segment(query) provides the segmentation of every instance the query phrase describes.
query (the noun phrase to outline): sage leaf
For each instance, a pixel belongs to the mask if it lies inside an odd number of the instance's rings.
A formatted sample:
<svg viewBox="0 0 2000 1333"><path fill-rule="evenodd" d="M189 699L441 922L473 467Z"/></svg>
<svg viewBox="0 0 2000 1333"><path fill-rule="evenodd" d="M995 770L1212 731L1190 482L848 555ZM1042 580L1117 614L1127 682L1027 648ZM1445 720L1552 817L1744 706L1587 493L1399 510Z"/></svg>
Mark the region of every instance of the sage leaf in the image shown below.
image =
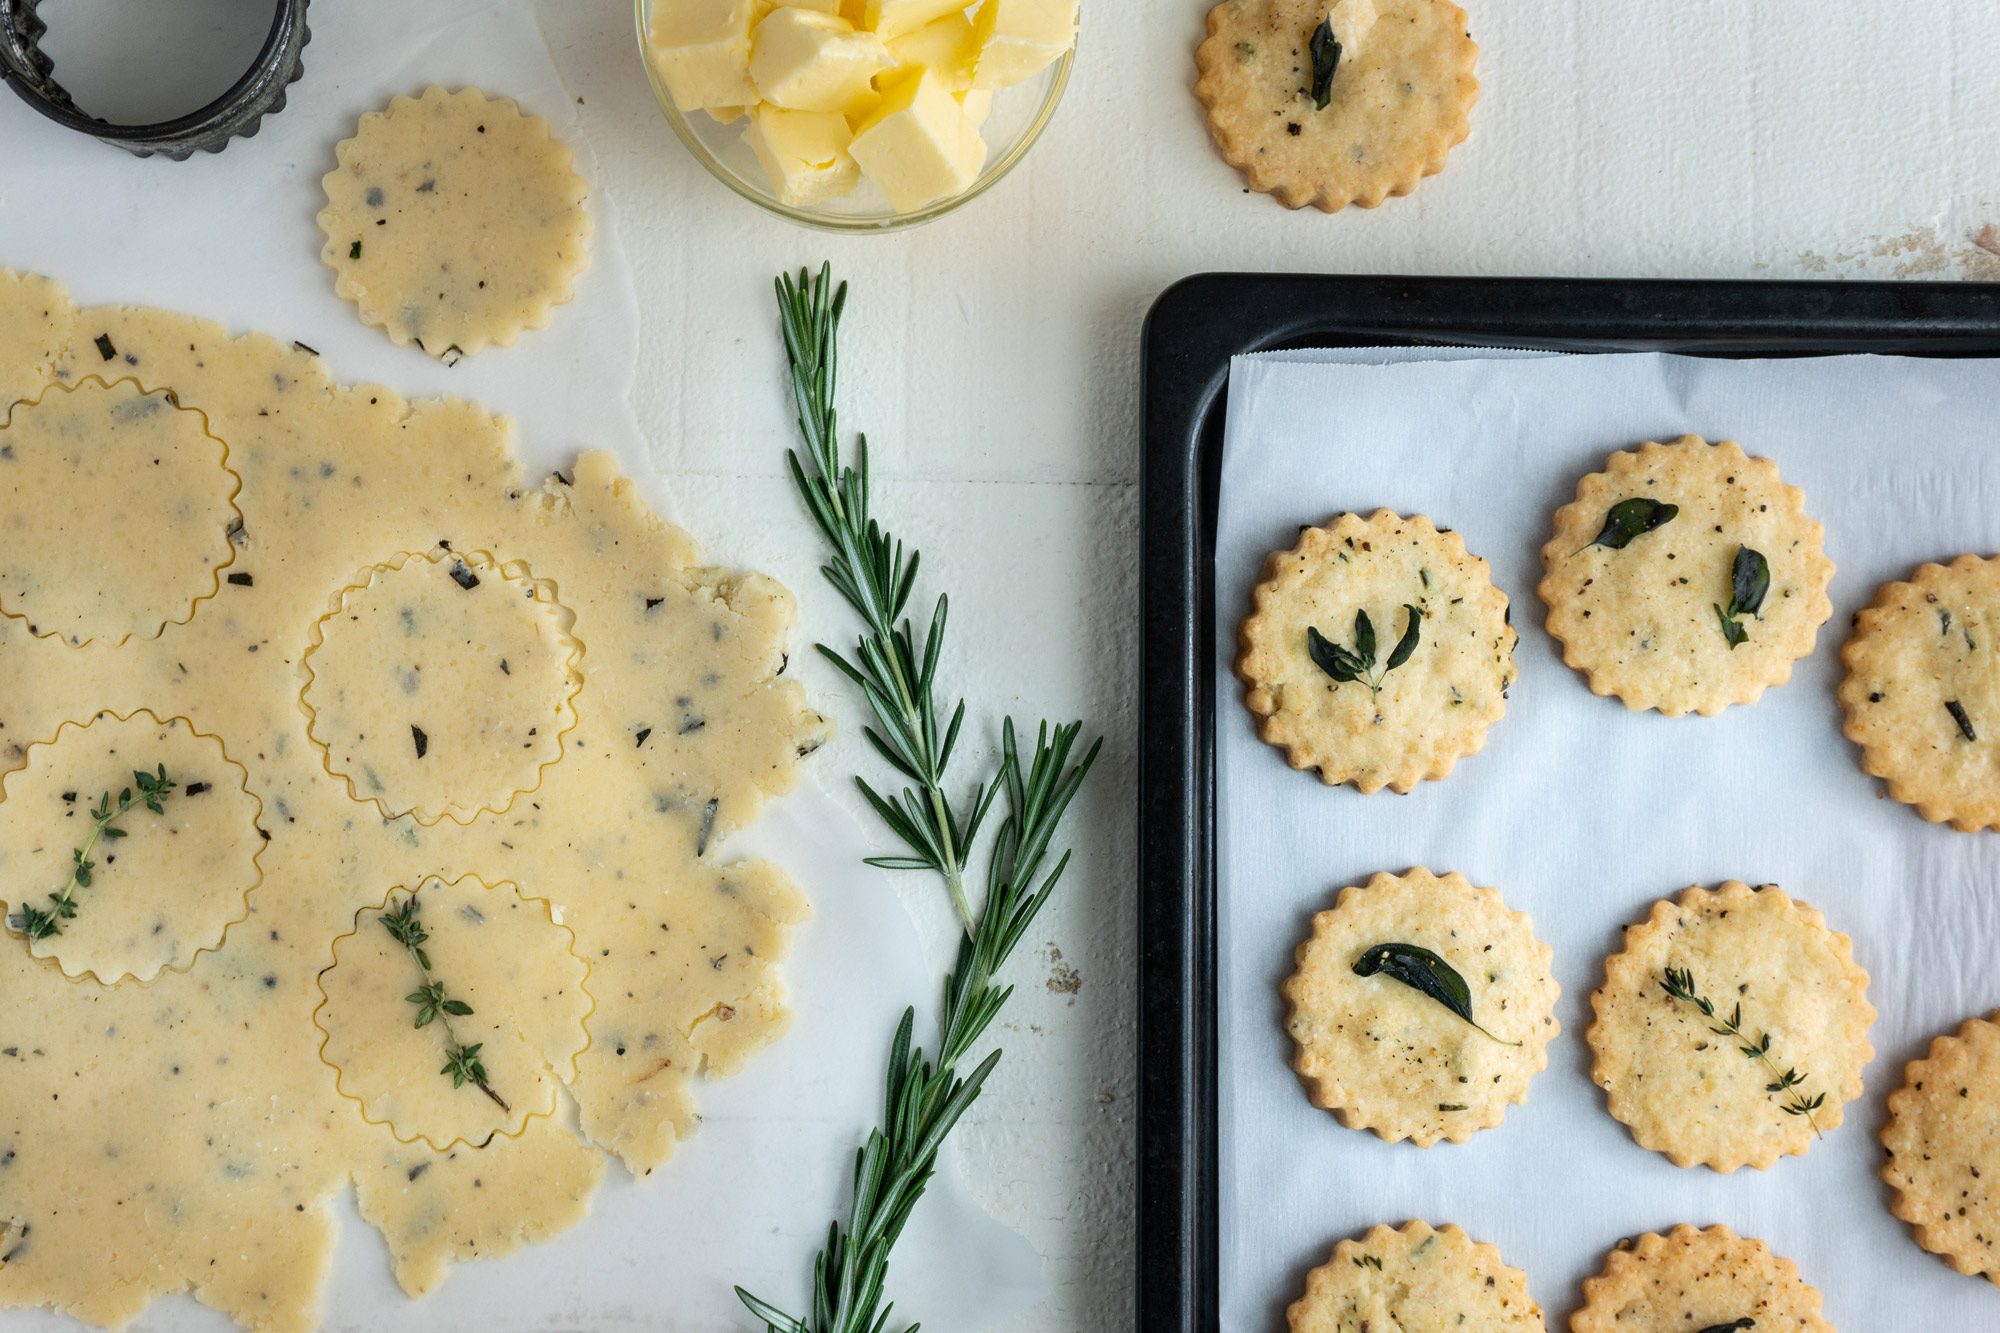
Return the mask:
<svg viewBox="0 0 2000 1333"><path fill-rule="evenodd" d="M1746 1316L1730 1322L1712 1325L1699 1331L1699 1333L1738 1333L1738 1331L1753 1328L1756 1322L1754 1319Z"/></svg>
<svg viewBox="0 0 2000 1333"><path fill-rule="evenodd" d="M1747 632L1720 604L1712 604L1721 626L1722 631L1732 650L1749 640Z"/></svg>
<svg viewBox="0 0 2000 1333"><path fill-rule="evenodd" d="M1376 639L1371 620L1364 609L1356 612L1355 625L1356 653L1366 669L1375 666L1376 654Z"/></svg>
<svg viewBox="0 0 2000 1333"><path fill-rule="evenodd" d="M1597 538L1585 547L1600 546L1616 550L1623 550L1636 538L1656 530L1672 521L1678 515L1678 506L1644 497L1632 497L1613 505Z"/></svg>
<svg viewBox="0 0 2000 1333"><path fill-rule="evenodd" d="M1477 1023L1473 1016L1470 989L1461 975L1439 955L1422 947L1403 943L1386 943L1372 946L1357 959L1352 968L1355 975L1365 977L1381 974L1407 985L1442 1005L1488 1038L1504 1045L1519 1046L1520 1042L1500 1039Z"/></svg>
<svg viewBox="0 0 2000 1333"><path fill-rule="evenodd" d="M1359 661L1345 648L1330 642L1316 628L1308 627L1308 651L1314 662L1336 681L1345 683L1359 679L1364 669Z"/></svg>
<svg viewBox="0 0 2000 1333"><path fill-rule="evenodd" d="M1406 663L1419 645L1422 612L1414 605L1404 604L1407 618L1405 630L1386 662L1386 670L1392 670Z"/></svg>
<svg viewBox="0 0 2000 1333"><path fill-rule="evenodd" d="M1329 16L1324 18L1310 38L1309 49L1312 65L1312 78L1310 92L1317 110L1324 110L1330 103L1332 82L1342 53L1341 44L1336 40Z"/></svg>
<svg viewBox="0 0 2000 1333"><path fill-rule="evenodd" d="M1976 742L1978 737L1967 712L1959 701L1954 700L1945 702L1945 707L1966 740Z"/></svg>
<svg viewBox="0 0 2000 1333"><path fill-rule="evenodd" d="M1733 563L1731 614L1755 616L1759 614L1770 585L1771 578L1768 562L1762 554L1748 547L1739 546Z"/></svg>

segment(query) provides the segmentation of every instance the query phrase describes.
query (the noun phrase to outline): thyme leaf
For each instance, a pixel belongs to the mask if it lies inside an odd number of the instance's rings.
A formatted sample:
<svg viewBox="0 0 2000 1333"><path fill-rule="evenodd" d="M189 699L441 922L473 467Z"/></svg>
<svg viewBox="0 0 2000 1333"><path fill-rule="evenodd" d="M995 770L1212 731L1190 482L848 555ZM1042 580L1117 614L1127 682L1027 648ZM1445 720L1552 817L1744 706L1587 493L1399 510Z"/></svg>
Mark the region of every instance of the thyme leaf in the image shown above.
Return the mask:
<svg viewBox="0 0 2000 1333"><path fill-rule="evenodd" d="M96 863L88 858L101 839L117 840L126 837L129 831L117 826L116 821L131 811L135 803L133 786L122 789L115 803L107 790L91 812L92 828L82 846L72 849L72 872L67 882L58 890L48 895L50 906L44 909L25 904L6 923L34 942L62 933L60 922L76 918L79 909L74 895L76 889L92 887ZM133 770L133 783L138 791L137 802L156 814L164 814L164 803L175 794L175 783L169 779L162 764L154 774Z"/></svg>
<svg viewBox="0 0 2000 1333"><path fill-rule="evenodd" d="M1384 943L1369 947L1351 967L1355 975L1365 977L1381 974L1409 986L1444 1006L1473 1028L1499 1044L1518 1047L1523 1043L1497 1037L1474 1020L1469 986L1458 972L1444 959L1428 949L1404 943Z"/></svg>
<svg viewBox="0 0 2000 1333"><path fill-rule="evenodd" d="M1632 497L1612 505L1598 537L1578 551L1600 546L1615 550L1625 549L1636 538L1656 530L1672 521L1678 515L1678 506L1644 497Z"/></svg>
<svg viewBox="0 0 2000 1333"><path fill-rule="evenodd" d="M450 1023L450 1018L470 1016L475 1012L468 1003L449 997L444 982L432 976L432 964L422 945L430 939L421 919L418 893L411 893L395 908L385 908L377 917L396 941L403 945L420 969L424 984L404 998L418 1008L413 1026L419 1030L437 1021L444 1035L446 1063L438 1073L452 1078L455 1089L470 1082L505 1112L510 1113L509 1105L489 1084L487 1072L477 1057L483 1043L463 1044Z"/></svg>
<svg viewBox="0 0 2000 1333"><path fill-rule="evenodd" d="M1765 1089L1769 1094L1790 1093L1781 1108L1789 1115L1806 1117L1816 1137L1824 1137L1816 1121L1816 1112L1825 1104L1825 1092L1809 1098L1801 1090L1807 1076L1789 1068L1781 1072L1771 1055L1772 1039L1767 1031L1752 1039L1743 1028L1741 1002L1736 1003L1728 1020L1719 1019L1713 1002L1699 994L1690 968L1670 968L1664 971L1663 988L1670 998L1690 1004L1716 1023L1708 1029L1716 1035L1728 1037L1737 1042L1742 1054L1763 1063L1773 1080ZM1747 1327L1741 1323L1723 1328Z"/></svg>
<svg viewBox="0 0 2000 1333"><path fill-rule="evenodd" d="M958 1071L1013 993L995 979L1064 875L1070 854L1052 847L1061 819L1100 752L1101 739L1073 760L1083 724L1040 725L1031 756L1021 754L1012 718L1002 720L1000 761L960 806L946 792L946 774L967 710L963 701L940 700L938 682L949 603L940 595L922 634L908 613L920 560L872 516L866 439L857 437L855 466L842 461L834 406L840 320L847 294L824 265L818 274L780 275L775 284L798 424L805 448L787 454L796 489L831 551L822 572L862 621L863 631L850 655L819 645L820 652L864 695L876 725L863 730L878 755L908 784L894 800L857 776L861 793L906 851L869 862L892 869L929 870L942 880L962 927L954 962L944 980L935 1059L913 1044L915 1009L906 1009L890 1044L882 1119L856 1155L848 1218L834 1221L813 1264L811 1314L796 1318L738 1286L735 1294L770 1333L881 1333L892 1310L884 1301L890 1253L935 1170L938 1150L1002 1058L994 1049L966 1074ZM1003 791L1006 806L986 857L984 901L975 913L967 889L971 848Z"/></svg>
<svg viewBox="0 0 2000 1333"><path fill-rule="evenodd" d="M1317 110L1324 110L1330 103L1332 82L1342 53L1342 46L1334 36L1330 15L1324 18L1312 34L1308 45L1312 68L1310 92Z"/></svg>

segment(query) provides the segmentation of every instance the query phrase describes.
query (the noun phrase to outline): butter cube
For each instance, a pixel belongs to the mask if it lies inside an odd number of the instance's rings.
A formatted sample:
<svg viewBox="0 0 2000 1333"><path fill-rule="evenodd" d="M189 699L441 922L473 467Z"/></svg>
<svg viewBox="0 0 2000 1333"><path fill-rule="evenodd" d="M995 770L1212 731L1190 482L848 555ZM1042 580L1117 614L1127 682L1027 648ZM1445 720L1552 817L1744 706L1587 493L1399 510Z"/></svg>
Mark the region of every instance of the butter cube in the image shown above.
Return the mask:
<svg viewBox="0 0 2000 1333"><path fill-rule="evenodd" d="M1075 43L1078 0L982 0L974 25L980 49L972 86L985 89L1009 87L1022 82L1061 57Z"/></svg>
<svg viewBox="0 0 2000 1333"><path fill-rule="evenodd" d="M872 33L858 32L842 17L795 7L778 8L755 27L748 67L751 78L763 99L781 108L819 112L840 111L870 90L874 75L894 64L884 41Z"/></svg>
<svg viewBox="0 0 2000 1333"><path fill-rule="evenodd" d="M748 72L751 28L757 0L663 0L653 8L648 45L654 66L680 110L753 104L760 98Z"/></svg>
<svg viewBox="0 0 2000 1333"><path fill-rule="evenodd" d="M747 106L718 106L705 108L706 114L718 123L729 124L744 116L751 108Z"/></svg>
<svg viewBox="0 0 2000 1333"><path fill-rule="evenodd" d="M879 186L898 212L909 213L934 201L963 192L977 177L986 157L986 145L960 105L930 71L918 70L885 78L881 90L883 101L857 131L849 150L865 176Z"/></svg>
<svg viewBox="0 0 2000 1333"><path fill-rule="evenodd" d="M967 0L863 0L864 20L859 26L868 28L887 40L915 31L953 12L962 12L967 6Z"/></svg>
<svg viewBox="0 0 2000 1333"><path fill-rule="evenodd" d="M766 171L781 202L798 207L849 194L860 181L860 168L848 150L853 137L847 118L840 113L795 111L764 105L756 109L745 137Z"/></svg>
<svg viewBox="0 0 2000 1333"><path fill-rule="evenodd" d="M936 20L915 31L889 40L888 48L898 68L928 68L948 90L954 94L970 89L979 49L972 23L961 10Z"/></svg>
<svg viewBox="0 0 2000 1333"><path fill-rule="evenodd" d="M969 89L955 95L966 115L973 125L982 127L990 114L994 95L989 89Z"/></svg>
<svg viewBox="0 0 2000 1333"><path fill-rule="evenodd" d="M786 4L792 7L815 11L831 15L840 16L842 12L842 0L786 0ZM769 0L764 0L767 12L778 7Z"/></svg>

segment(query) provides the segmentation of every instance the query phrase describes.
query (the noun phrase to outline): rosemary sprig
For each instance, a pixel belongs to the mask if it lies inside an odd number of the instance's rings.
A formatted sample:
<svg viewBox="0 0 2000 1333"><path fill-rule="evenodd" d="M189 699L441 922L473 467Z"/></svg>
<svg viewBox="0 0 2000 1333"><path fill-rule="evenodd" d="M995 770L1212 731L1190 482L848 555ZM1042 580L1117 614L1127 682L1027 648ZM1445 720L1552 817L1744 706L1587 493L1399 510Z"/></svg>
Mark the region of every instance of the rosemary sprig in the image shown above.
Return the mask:
<svg viewBox="0 0 2000 1333"><path fill-rule="evenodd" d="M1705 1016L1719 1023L1709 1031L1736 1040L1743 1054L1764 1064L1774 1081L1767 1085L1768 1094L1790 1093L1782 1108L1787 1114L1806 1117L1816 1137L1823 1137L1814 1115L1825 1102L1825 1092L1808 1099L1801 1089L1806 1077L1792 1069L1781 1071L1770 1055L1772 1040L1767 1031L1752 1039L1742 1028L1740 1000L1727 1020L1716 1020L1716 1009L1712 1002L1698 993L1690 968L1665 969L1663 987L1669 997L1694 1005Z"/></svg>
<svg viewBox="0 0 2000 1333"><path fill-rule="evenodd" d="M838 449L834 404L838 325L847 291L823 269L777 279L777 296L805 456L787 454L800 495L833 551L822 572L860 616L865 628L851 660L820 644L819 650L863 691L877 724L863 731L882 758L911 785L892 801L857 776L863 796L910 851L868 862L885 868L929 870L943 879L963 929L954 964L945 977L935 1062L913 1043L915 1008L905 1009L889 1052L883 1119L856 1154L849 1219L833 1222L814 1262L811 1313L795 1318L738 1286L737 1295L771 1333L882 1333L892 1308L884 1299L890 1253L936 1168L937 1151L1001 1059L996 1049L962 1078L957 1069L1014 992L994 979L1050 896L1070 860L1066 850L1049 866L1053 834L1101 749L1101 739L1072 762L1082 723L1039 725L1032 757L1022 759L1012 718L1003 721L1001 761L961 809L944 792L946 770L966 712L961 699L940 731L936 688L948 603L941 595L921 637L906 614L920 561L870 515L866 437L856 437L857 467L844 466ZM966 894L968 853L987 815L1003 792L1006 806L986 860L986 895L975 913Z"/></svg>
<svg viewBox="0 0 2000 1333"><path fill-rule="evenodd" d="M446 1062L439 1073L452 1078L455 1089L470 1081L505 1112L511 1112L508 1103L489 1085L487 1072L477 1056L484 1043L463 1044L450 1023L451 1016L470 1016L474 1012L470 1004L449 997L443 982L432 977L432 963L422 946L430 939L419 917L419 897L413 893L397 909L380 912L379 918L386 929L406 949L423 973L424 985L404 998L419 1008L413 1026L420 1029L437 1020L446 1037Z"/></svg>
<svg viewBox="0 0 2000 1333"><path fill-rule="evenodd" d="M89 858L100 839L122 839L129 833L115 823L136 804L132 786L122 789L115 803L107 790L91 812L93 826L82 846L73 850L72 874L60 890L49 895L50 908L40 909L25 904L7 922L33 942L61 933L60 921L76 918L78 911L74 890L91 887L96 863ZM138 791L137 801L156 814L163 813L164 804L174 793L174 784L169 780L162 764L153 775L135 770L132 775Z"/></svg>

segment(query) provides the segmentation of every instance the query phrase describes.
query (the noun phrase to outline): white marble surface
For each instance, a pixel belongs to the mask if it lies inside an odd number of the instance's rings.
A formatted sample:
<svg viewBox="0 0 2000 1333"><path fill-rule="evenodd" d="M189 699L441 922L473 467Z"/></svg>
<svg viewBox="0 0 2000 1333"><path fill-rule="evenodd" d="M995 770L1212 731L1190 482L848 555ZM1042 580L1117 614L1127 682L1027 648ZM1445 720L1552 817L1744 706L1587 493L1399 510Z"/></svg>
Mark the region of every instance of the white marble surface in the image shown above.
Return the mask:
<svg viewBox="0 0 2000 1333"><path fill-rule="evenodd" d="M1109 737L1102 766L1074 816L1077 863L1016 964L1021 987L999 1031L1009 1055L958 1137L971 1190L1043 1253L1051 1297L1002 1326L1010 1333L1129 1328L1132 1303L1134 787L1139 325L1151 300L1177 277L1203 270L1771 277L1809 276L2000 277L2000 188L2000 9L1987 0L1886 5L1877 0L1496 0L1471 7L1485 92L1445 175L1373 212L1293 214L1248 193L1211 148L1189 89L1205 4L1090 0L1071 89L1047 136L1010 180L950 218L902 236L845 238L806 232L760 213L709 178L678 145L653 103L621 0L530 0L597 156L597 185L617 208L642 307L635 405L674 510L718 561L764 569L801 592L802 637L846 637L850 623L817 582L817 552L781 469L792 436L768 286L775 270L830 259L851 282L842 420L872 435L881 509L926 550L926 570L953 593L954 688L975 698L982 723L1002 709L1084 717ZM807 683L851 724L818 764L831 776L871 763L853 723L860 702L808 656ZM902 882L939 968L951 943L949 915L927 882ZM923 1311L926 1328L954 1330L950 1310Z"/></svg>

